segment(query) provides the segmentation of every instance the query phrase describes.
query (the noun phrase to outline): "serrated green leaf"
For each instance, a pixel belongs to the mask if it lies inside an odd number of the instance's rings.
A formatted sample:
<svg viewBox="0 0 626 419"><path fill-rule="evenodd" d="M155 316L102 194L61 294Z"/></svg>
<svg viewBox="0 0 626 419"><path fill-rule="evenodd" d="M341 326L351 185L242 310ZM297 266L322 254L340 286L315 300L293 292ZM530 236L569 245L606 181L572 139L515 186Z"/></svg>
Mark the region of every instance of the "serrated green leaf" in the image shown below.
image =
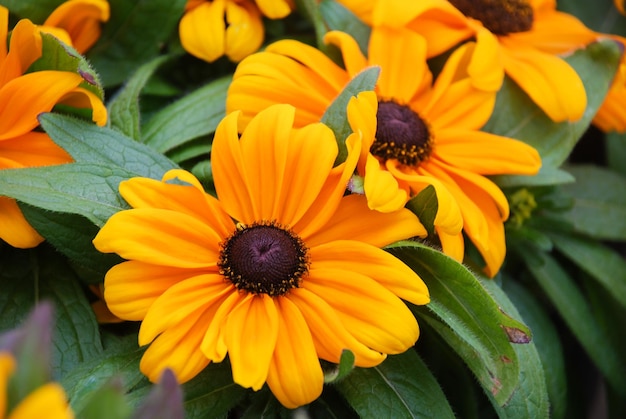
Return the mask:
<svg viewBox="0 0 626 419"><path fill-rule="evenodd" d="M530 332L526 326L503 313L492 297L470 271L462 265L440 252L416 242L399 242L386 249L402 260L422 278L428 287L431 295L431 301L426 307L412 307L420 319L428 322L464 360L475 375L485 391L492 394L497 403L504 405L510 398L518 383L519 366L515 352L505 331L518 333L522 336L530 337Z"/></svg>
<svg viewBox="0 0 626 419"><path fill-rule="evenodd" d="M592 240L573 236L554 233L550 233L550 237L558 250L582 270L586 272L608 291L613 295L616 300L626 308L626 262L623 256L604 245Z"/></svg>
<svg viewBox="0 0 626 419"><path fill-rule="evenodd" d="M234 383L232 379L232 371L228 362L223 361L219 363L212 363L193 379L183 385L183 391L185 395L185 400L184 405L186 418L225 417L229 411L244 397L246 390L242 387Z"/></svg>
<svg viewBox="0 0 626 419"><path fill-rule="evenodd" d="M323 0L319 2L319 8L321 15L329 29L341 31L349 34L355 39L362 53L367 57L369 40L371 32L371 28L357 17L347 8L338 2L327 0Z"/></svg>
<svg viewBox="0 0 626 419"><path fill-rule="evenodd" d="M111 126L132 139L140 141L140 116L139 97L142 90L157 68L167 60L170 56L159 56L138 68L133 75L116 94L107 105Z"/></svg>
<svg viewBox="0 0 626 419"><path fill-rule="evenodd" d="M178 167L177 165L158 152L143 144L138 143L118 132L111 129L101 127L66 116L53 114L41 114L39 118L41 125L55 143L67 151L77 163L92 163L96 165L108 165L112 167L118 166L134 176L143 176L160 180L165 172Z"/></svg>
<svg viewBox="0 0 626 419"><path fill-rule="evenodd" d="M20 18L29 18L33 23L42 24L53 10L66 0L0 0L0 5L7 7L10 11Z"/></svg>
<svg viewBox="0 0 626 419"><path fill-rule="evenodd" d="M109 20L104 27L100 38L87 54L90 61L100 73L104 86L108 87L120 84L141 65L155 57L159 54L163 45L172 36L183 13L186 0L143 0L137 1L117 0L109 0L111 15Z"/></svg>
<svg viewBox="0 0 626 419"><path fill-rule="evenodd" d="M370 368L357 368L345 379L337 382L335 386L357 413L363 418L391 418L395 419L404 418L430 417L435 418L453 418L454 414L451 409L442 390L432 374L414 350L410 349L403 354L390 356L380 365Z"/></svg>
<svg viewBox="0 0 626 419"><path fill-rule="evenodd" d="M565 409L567 402L567 387L565 366L562 346L558 336L558 331L539 301L533 297L530 293L513 279L505 276L502 287L517 309L525 322L531 329L533 333L533 341L542 363L545 377L546 385L550 403L550 417L554 419L560 419L565 417Z"/></svg>
<svg viewBox="0 0 626 419"><path fill-rule="evenodd" d="M571 166L566 169L576 178L576 183L561 185L561 191L573 198L573 205L569 211L563 213L562 218L571 223L575 231L598 239L615 240L626 240L626 223L622 222L626 219L626 196L623 192L626 188L626 177L620 175L605 168L585 165L586 166Z"/></svg>
<svg viewBox="0 0 626 419"><path fill-rule="evenodd" d="M380 67L375 66L364 69L351 80L326 110L320 121L328 126L334 133L338 144L339 150L335 163L336 165L342 163L347 158L347 149L345 145L345 141L352 131L347 118L347 106L351 98L364 91L373 91L376 85L380 72Z"/></svg>
<svg viewBox="0 0 626 419"><path fill-rule="evenodd" d="M535 253L531 255L526 251L519 252L525 262L528 269L537 281L569 328L609 383L616 389L626 390L626 377L623 373L623 363L621 357L610 346L597 343L609 341L599 326L584 296L564 269L549 255L545 253Z"/></svg>
<svg viewBox="0 0 626 419"><path fill-rule="evenodd" d="M406 207L417 216L426 229L429 236L434 235L434 222L438 208L438 202L435 189L432 185L429 185L421 191L418 195L412 198L407 202Z"/></svg>
<svg viewBox="0 0 626 419"><path fill-rule="evenodd" d="M135 175L121 168L87 163L74 163L64 165L18 169L8 169L0 171L0 195L7 196L36 207L51 211L81 215L89 220L97 226L102 226L110 216L121 210L130 208L117 191L120 182Z"/></svg>
<svg viewBox="0 0 626 419"><path fill-rule="evenodd" d="M157 112L145 125L142 129L142 141L161 153L166 153L196 138L204 136L214 132L220 122L226 114L225 108L226 94L232 78L230 75L211 82L205 86L196 90Z"/></svg>
<svg viewBox="0 0 626 419"><path fill-rule="evenodd" d="M602 103L615 74L621 55L621 50L615 41L605 40L589 45L586 49L580 50L564 58L576 71L584 84L587 95L587 108L582 118L574 123L553 123L513 81L506 77L503 85L497 96L495 110L483 130L523 141L537 149L542 158L542 166L558 168L569 155L575 145L587 128Z"/></svg>
<svg viewBox="0 0 626 419"><path fill-rule="evenodd" d="M549 418L549 405L550 405L543 366L537 349L533 341L527 344L514 346L520 366L520 375L518 384L509 401L503 407L494 402L494 406L500 418ZM493 280L484 278L480 282L491 294L502 308L516 319L523 321L516 307L498 285Z"/></svg>

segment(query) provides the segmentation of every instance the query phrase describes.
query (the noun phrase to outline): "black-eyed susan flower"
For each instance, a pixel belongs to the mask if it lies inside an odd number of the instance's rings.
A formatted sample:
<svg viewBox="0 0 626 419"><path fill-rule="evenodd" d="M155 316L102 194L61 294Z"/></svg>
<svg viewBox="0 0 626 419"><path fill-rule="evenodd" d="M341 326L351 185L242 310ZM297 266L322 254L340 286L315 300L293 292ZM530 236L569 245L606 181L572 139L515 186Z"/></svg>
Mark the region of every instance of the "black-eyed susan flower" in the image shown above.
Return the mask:
<svg viewBox="0 0 626 419"><path fill-rule="evenodd" d="M16 362L14 357L8 352L0 352L0 418L13 419L27 419L38 418L61 419L70 419L74 417L73 413L68 405L64 390L58 383L52 382L43 385L31 393L8 412L8 403L7 390L10 377L14 374L16 367Z"/></svg>
<svg viewBox="0 0 626 419"><path fill-rule="evenodd" d="M42 55L42 44L41 35L36 27L28 20L20 20L11 33L10 42L7 49L8 21L8 10L0 6L0 79L0 169L51 165L65 163L71 160L70 156L50 139L47 134L33 130L39 125L37 117L41 112L49 112L57 104L62 103L93 110L92 118L100 125L106 124L106 108L98 97L79 85L85 80L76 73L60 71L41 71L25 74L29 66ZM0 238L13 246L22 248L33 247L40 243L43 239L27 222L14 200L0 196Z"/></svg>
<svg viewBox="0 0 626 419"><path fill-rule="evenodd" d="M80 53L84 53L92 47L99 38L101 34L101 24L109 20L110 12L109 4L107 0L68 0L58 6L48 17L40 28L43 31L52 34L67 44L72 46Z"/></svg>
<svg viewBox="0 0 626 419"><path fill-rule="evenodd" d="M293 2L289 0L254 0L188 0L184 14L179 25L179 34L182 46L189 53L198 58L208 62L212 62L225 55L233 62L237 62L260 48L264 39L264 28L262 20L263 15L274 20L286 16L293 10Z"/></svg>
<svg viewBox="0 0 626 419"><path fill-rule="evenodd" d="M454 52L435 81L426 63L427 47L423 37L405 28L375 27L372 31L367 58L361 53L354 39L345 33L329 32L327 41L339 47L343 55L345 70L335 64L318 50L293 40L280 41L241 62L236 71L227 96L227 110L243 110L242 125L264 107L277 101L296 105L296 122L301 125L320 119L329 105L350 79L369 65L381 66L381 74L376 88L377 96L360 102L358 114L372 114L377 116L377 127L373 118L362 117L357 125L365 133L358 171L364 178L364 188L370 207L380 211L394 211L403 206L409 198L432 184L436 189L439 207L434 224L444 251L457 259L463 259L464 243L461 227L483 256L488 274L495 275L504 260L505 246L503 222L508 217L509 209L505 196L494 183L482 175L513 173L520 174L535 174L540 168L540 157L535 150L522 142L479 131L490 117L495 103L495 95L501 81L498 68L489 61L498 57L476 51L473 44L466 44Z"/></svg>
<svg viewBox="0 0 626 419"><path fill-rule="evenodd" d="M426 286L412 270L380 248L401 239L425 235L425 229L413 214L403 208L386 214L369 210L363 195L343 195L360 152L360 136L354 132L347 140L348 160L333 168L339 149L332 131L320 122L293 130L295 110L289 105L275 105L255 116L240 137L237 130L239 112L228 115L217 128L211 156L217 199L208 194L190 173L180 170L168 171L161 181L138 177L120 183L120 193L132 208L112 215L93 241L102 252L115 252L128 260L112 268L105 277L104 297L111 311L122 319L142 321L139 333L139 345L149 345L139 367L154 382L165 368L172 368L181 383L191 379L210 362L219 362L229 355L234 382L257 391L266 383L281 403L290 409L310 402L321 394L324 378L319 359L337 363L344 348L353 351L357 366L372 367L385 360L385 354L401 353L413 345L419 334L417 322L401 299L420 305L430 301Z"/></svg>

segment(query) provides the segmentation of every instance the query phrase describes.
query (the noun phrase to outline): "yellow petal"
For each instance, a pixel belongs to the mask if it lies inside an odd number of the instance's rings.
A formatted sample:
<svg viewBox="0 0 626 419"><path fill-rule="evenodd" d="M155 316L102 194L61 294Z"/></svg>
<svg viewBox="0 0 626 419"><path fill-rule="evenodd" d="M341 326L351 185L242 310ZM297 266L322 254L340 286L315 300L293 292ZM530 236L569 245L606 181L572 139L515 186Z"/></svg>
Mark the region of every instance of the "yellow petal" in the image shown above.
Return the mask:
<svg viewBox="0 0 626 419"><path fill-rule="evenodd" d="M209 2L204 2L184 14L180 21L179 28L179 33L181 44L186 51L198 58L208 62L213 62L225 54L225 32L226 28L224 20L225 6L225 0L216 0Z"/></svg>
<svg viewBox="0 0 626 419"><path fill-rule="evenodd" d="M22 19L16 25L12 31L9 49L3 61L0 62L0 86L4 86L11 80L22 75L34 61L38 59L42 53L42 43L41 36L36 26L26 19ZM6 37L0 38L4 41Z"/></svg>
<svg viewBox="0 0 626 419"><path fill-rule="evenodd" d="M240 61L247 56L258 50L262 44L264 39L264 28L261 15L254 3L246 1L240 3L229 1L226 5L226 19L228 23L225 35L225 53L231 61L236 62Z"/></svg>
<svg viewBox="0 0 626 419"><path fill-rule="evenodd" d="M5 6L0 6L0 40L7 40L9 17L9 11ZM5 61L8 51L6 42L0 42L0 70L2 67L2 63ZM4 84L0 77L0 85Z"/></svg>
<svg viewBox="0 0 626 419"><path fill-rule="evenodd" d="M313 235L304 238L308 246L312 247L337 240L354 240L370 244L378 247L382 247L397 241L417 236L425 237L427 233L425 229L414 214L404 208L396 212L386 213L370 210L367 206L366 198L362 195L353 194L343 198L334 216L323 228Z"/></svg>
<svg viewBox="0 0 626 419"><path fill-rule="evenodd" d="M123 319L137 321L144 318L149 308L159 296L175 284L186 279L207 272L203 270L197 270L160 266L137 261L127 261L112 267L107 273L105 277L104 297L110 310L117 316Z"/></svg>
<svg viewBox="0 0 626 419"><path fill-rule="evenodd" d="M53 142L47 134L40 132L31 132L12 138L0 141L0 156L4 163L0 163L0 168L10 168L33 167L62 164L72 162L72 157L60 147Z"/></svg>
<svg viewBox="0 0 626 419"><path fill-rule="evenodd" d="M369 348L354 337L341 321L334 309L321 298L305 288L298 288L291 291L288 297L290 301L294 303L305 318L308 327L311 333L318 357L334 363L339 363L342 351L348 348L355 356L355 365L361 367L373 367L384 361L386 355Z"/></svg>
<svg viewBox="0 0 626 419"><path fill-rule="evenodd" d="M57 383L47 383L26 396L11 412L6 419L23 419L36 418L65 419L72 419L74 416L68 404L64 389Z"/></svg>
<svg viewBox="0 0 626 419"><path fill-rule="evenodd" d="M99 97L90 91L81 87L77 87L62 97L58 103L77 108L91 109L92 119L98 126L105 126L107 122L107 110L102 101Z"/></svg>
<svg viewBox="0 0 626 419"><path fill-rule="evenodd" d="M207 358L214 362L220 362L226 357L228 350L225 341L225 337L226 324L228 317L234 308L238 306L244 298L248 295L245 293L234 292L225 299L217 308L211 318L210 322L201 343L201 351Z"/></svg>
<svg viewBox="0 0 626 419"><path fill-rule="evenodd" d="M232 368L234 382L244 387L259 390L267 379L269 368L276 347L279 327L279 313L274 298L264 295L256 296L249 294L232 310L227 319L224 338L227 347Z"/></svg>
<svg viewBox="0 0 626 419"><path fill-rule="evenodd" d="M67 31L71 39L71 44L80 53L84 53L97 41L100 36L101 30L100 25L109 19L110 10L107 0L69 0L59 5L49 16L44 23L44 25L61 28Z"/></svg>
<svg viewBox="0 0 626 419"><path fill-rule="evenodd" d="M5 413L7 406L7 385L10 377L13 373L16 367L14 358L7 352L0 352L0 412ZM0 19L2 15L2 7L0 7Z"/></svg>
<svg viewBox="0 0 626 419"><path fill-rule="evenodd" d="M326 268L318 269L313 262L308 277L302 283L302 287L312 292L325 301L335 310L341 321L355 338L372 349L383 353L392 354L404 352L414 344L419 334L419 329L416 321L411 312L403 302L391 292L375 281L368 277L342 268Z"/></svg>
<svg viewBox="0 0 626 419"><path fill-rule="evenodd" d="M142 322L138 337L139 344L143 346L154 340L156 336L184 321L196 310L206 311L212 306L218 307L226 296L234 291L234 286L218 274L206 274L187 278L172 285L156 298L149 308ZM144 286L150 287L151 285L144 282Z"/></svg>
<svg viewBox="0 0 626 419"><path fill-rule="evenodd" d="M210 362L200 349L200 344L207 327L211 320L211 312L206 313L200 309L189 315L185 320L165 331L152 342L144 354L140 362L140 369L153 383L158 381L164 369L171 368L180 384L190 380L206 367Z"/></svg>
<svg viewBox="0 0 626 419"><path fill-rule="evenodd" d="M167 172L163 177L162 181L146 178L137 177L121 182L119 187L120 193L133 208L159 208L188 214L202 221L213 228L220 237L225 238L231 235L235 230L235 225L218 200L206 193L197 179L190 173L183 170L175 169ZM182 181L190 185L182 185L167 182L176 179Z"/></svg>
<svg viewBox="0 0 626 419"><path fill-rule="evenodd" d="M323 372L317 355L312 337L304 318L296 305L287 298L277 298L276 303L279 313L278 333L275 350L271 361L267 379L268 386L279 401L286 407L292 409L310 403L319 397L322 392L324 380Z"/></svg>
<svg viewBox="0 0 626 419"><path fill-rule="evenodd" d="M263 15L271 19L277 19L285 17L289 15L294 6L293 1L289 0L256 0L256 3L261 11L262 11Z"/></svg>
<svg viewBox="0 0 626 419"><path fill-rule="evenodd" d="M359 46L354 38L345 32L337 31L329 31L324 37L324 43L336 46L341 52L344 64L345 67L350 77L353 77L368 66L367 58L362 53Z"/></svg>
<svg viewBox="0 0 626 419"><path fill-rule="evenodd" d="M462 233L454 234L448 234L437 226L435 226L435 229L441 244L442 249L445 254L459 262L462 262L464 257L464 237Z"/></svg>
<svg viewBox="0 0 626 419"><path fill-rule="evenodd" d="M626 15L626 12L624 4L625 3L624 0L614 0L614 4L615 6L622 15Z"/></svg>
<svg viewBox="0 0 626 419"><path fill-rule="evenodd" d="M401 298L418 305L426 304L430 301L428 289L420 277L400 260L381 249L355 240L342 240L324 244L310 249L311 258L316 268L325 269L331 269L337 266L349 271L356 272L371 278Z"/></svg>
<svg viewBox="0 0 626 419"><path fill-rule="evenodd" d="M136 260L157 265L185 268L210 268L215 269L220 250L219 244L222 239L212 228L199 220L186 214L167 210L147 208L120 211L111 217L93 240L94 244L99 251L106 253L116 253L125 259Z"/></svg>
<svg viewBox="0 0 626 419"><path fill-rule="evenodd" d="M370 209L382 212L393 212L403 208L409 198L409 193L399 185L395 177L389 172L382 167L378 160L372 155L368 153L365 168L365 172L361 174L364 178L364 191L367 198L367 204Z"/></svg>
<svg viewBox="0 0 626 419"><path fill-rule="evenodd" d="M0 238L12 246L19 248L32 248L44 241L43 237L37 233L27 221L19 208L15 200L7 197L0 196Z"/></svg>
<svg viewBox="0 0 626 419"><path fill-rule="evenodd" d="M541 157L534 148L520 141L480 131L475 131L451 128L442 132L439 138L432 157L435 157L451 166L467 171L485 175L506 174L518 174L533 175L537 173L541 166Z"/></svg>
<svg viewBox="0 0 626 419"><path fill-rule="evenodd" d="M82 78L77 74L67 72L51 71L41 71L30 73L10 81L0 88L0 140L18 136L27 133L39 125L37 117L40 113L49 111L65 94L73 89L82 82Z"/></svg>
<svg viewBox="0 0 626 419"><path fill-rule="evenodd" d="M554 122L568 121L573 122L581 118L586 108L587 98L584 86L576 71L566 62L562 58L518 45L508 45L503 50L505 71Z"/></svg>

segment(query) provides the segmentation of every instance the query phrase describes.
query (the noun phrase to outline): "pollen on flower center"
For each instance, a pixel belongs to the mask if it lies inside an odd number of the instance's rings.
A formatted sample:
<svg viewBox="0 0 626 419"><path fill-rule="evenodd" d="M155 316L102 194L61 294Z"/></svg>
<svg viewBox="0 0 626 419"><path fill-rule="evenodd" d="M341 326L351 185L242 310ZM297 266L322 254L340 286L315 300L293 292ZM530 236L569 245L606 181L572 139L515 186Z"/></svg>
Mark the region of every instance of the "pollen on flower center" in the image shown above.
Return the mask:
<svg viewBox="0 0 626 419"><path fill-rule="evenodd" d="M237 289L255 294L266 294L270 296L278 296L286 294L292 288L299 287L303 275L307 273L309 264L307 247L300 237L290 230L273 221L262 221L249 225L238 224L237 229L232 235L223 242L218 264L221 274L234 284Z"/></svg>
<svg viewBox="0 0 626 419"><path fill-rule="evenodd" d="M432 151L432 139L426 122L415 112L406 105L401 105L393 101L380 101L378 106L376 139L369 150L372 154L385 160L396 159L401 163L407 165L415 165L427 159Z"/></svg>
<svg viewBox="0 0 626 419"><path fill-rule="evenodd" d="M512 33L529 31L533 23L533 9L528 0L449 0L454 6L467 16L481 21L483 25L493 33L497 35L506 35Z"/></svg>

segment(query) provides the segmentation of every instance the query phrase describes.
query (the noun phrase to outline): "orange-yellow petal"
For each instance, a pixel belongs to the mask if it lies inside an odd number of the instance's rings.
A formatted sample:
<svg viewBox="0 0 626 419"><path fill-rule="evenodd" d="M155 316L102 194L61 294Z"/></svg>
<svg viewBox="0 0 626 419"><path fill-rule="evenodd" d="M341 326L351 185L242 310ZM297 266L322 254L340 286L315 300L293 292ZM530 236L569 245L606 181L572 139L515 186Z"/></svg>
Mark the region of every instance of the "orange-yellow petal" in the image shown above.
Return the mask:
<svg viewBox="0 0 626 419"><path fill-rule="evenodd" d="M7 407L7 387L10 376L12 375L16 368L15 361L13 357L10 353L6 352L0 352L0 412L5 412ZM0 16L2 12L0 7Z"/></svg>
<svg viewBox="0 0 626 419"><path fill-rule="evenodd" d="M12 246L19 248L34 248L44 240L42 236L27 222L23 214L19 208L15 200L7 197L0 196L0 238Z"/></svg>
<svg viewBox="0 0 626 419"><path fill-rule="evenodd" d="M259 390L267 380L270 365L277 343L280 319L279 312L274 298L264 295L257 296L249 294L229 313L225 326L224 339L227 347L232 368L234 382L244 387Z"/></svg>
<svg viewBox="0 0 626 419"><path fill-rule="evenodd" d="M339 363L342 351L348 348L355 356L355 365L362 367L372 367L378 365L386 358L385 354L372 350L355 338L341 321L334 309L320 297L305 288L296 288L290 293L288 298L296 305L305 318L308 327L311 333L318 357L330 362Z"/></svg>
<svg viewBox="0 0 626 419"><path fill-rule="evenodd" d="M10 419L47 418L54 419L72 419L74 416L68 404L64 390L59 383L47 383L27 395L5 418Z"/></svg>
<svg viewBox="0 0 626 419"><path fill-rule="evenodd" d="M267 383L272 392L283 405L288 408L295 408L310 403L319 397L322 393L324 378L322 369L317 355L312 337L305 319L297 306L287 298L276 298L276 305L279 312L279 321L276 345L271 361L267 379Z"/></svg>
<svg viewBox="0 0 626 419"><path fill-rule="evenodd" d="M263 14L265 16L271 19L277 19L285 17L290 14L294 7L293 0L256 0L257 5Z"/></svg>
<svg viewBox="0 0 626 419"><path fill-rule="evenodd" d="M0 141L0 168L12 168L33 167L62 164L71 162L72 158L67 152L53 142L47 134L40 132L35 132L31 131L19 136Z"/></svg>
<svg viewBox="0 0 626 419"><path fill-rule="evenodd" d="M228 24L225 35L225 54L232 62L238 62L247 56L258 50L262 45L264 38L264 28L261 15L254 3L248 1L238 2L229 1L226 5L226 20Z"/></svg>
<svg viewBox="0 0 626 419"><path fill-rule="evenodd" d="M99 126L105 126L107 122L107 110L100 98L92 92L81 87L77 87L59 99L59 103L62 104L77 108L90 109L92 114L91 119Z"/></svg>
<svg viewBox="0 0 626 419"><path fill-rule="evenodd" d="M11 80L24 74L30 65L42 55L42 43L41 36L36 26L26 19L21 19L12 30L8 53L4 56L4 60L0 61L0 86L4 86ZM1 39L5 42L6 36Z"/></svg>
<svg viewBox="0 0 626 419"><path fill-rule="evenodd" d="M365 171L362 175L364 176L364 190L368 206L370 209L382 212L393 212L403 208L409 198L409 191L401 187L395 177L381 165L379 161L373 155L368 154L366 158Z"/></svg>
<svg viewBox="0 0 626 419"><path fill-rule="evenodd" d="M216 0L209 2L205 2L185 13L181 19L179 25L179 34L181 43L183 47L187 52L196 57L208 62L213 62L225 54L225 35L226 25L224 20L225 6L226 8L225 0Z"/></svg>
<svg viewBox="0 0 626 419"><path fill-rule="evenodd" d="M314 293L328 303L336 312L342 322L355 338L367 346L377 351L389 354L394 354L404 352L414 344L419 335L419 329L416 321L408 307L396 296L390 291L372 279L359 273L346 270L340 267L318 269L314 263L310 270L309 275L302 283L302 287ZM376 310L371 309L376 306Z"/></svg>
<svg viewBox="0 0 626 419"><path fill-rule="evenodd" d="M246 298L247 294L235 292L229 295L220 305L215 311L207 328L200 347L203 354L209 359L214 362L221 362L226 356L228 352L228 348L225 342L225 336L226 324L228 317L233 310Z"/></svg>
<svg viewBox="0 0 626 419"><path fill-rule="evenodd" d="M71 44L80 53L84 53L97 41L100 36L101 30L100 23L108 21L110 12L108 1L104 0L68 0L58 6L49 16L43 24L47 26L61 28L68 32L71 39Z"/></svg>
<svg viewBox="0 0 626 419"><path fill-rule="evenodd" d="M116 253L125 259L136 260L157 265L185 268L210 268L215 269L220 250L219 245L222 238L216 231L199 220L186 214L173 211L149 208L136 209L120 211L111 217L93 240L95 247L100 251L106 253Z"/></svg>
<svg viewBox="0 0 626 419"><path fill-rule="evenodd" d="M396 241L418 236L424 237L428 234L425 229L414 214L403 208L395 212L387 213L371 210L367 206L367 200L364 195L353 194L343 197L335 214L324 227L311 236L303 237L308 246L312 247L338 240L354 240L370 244L377 247L383 247Z"/></svg>

